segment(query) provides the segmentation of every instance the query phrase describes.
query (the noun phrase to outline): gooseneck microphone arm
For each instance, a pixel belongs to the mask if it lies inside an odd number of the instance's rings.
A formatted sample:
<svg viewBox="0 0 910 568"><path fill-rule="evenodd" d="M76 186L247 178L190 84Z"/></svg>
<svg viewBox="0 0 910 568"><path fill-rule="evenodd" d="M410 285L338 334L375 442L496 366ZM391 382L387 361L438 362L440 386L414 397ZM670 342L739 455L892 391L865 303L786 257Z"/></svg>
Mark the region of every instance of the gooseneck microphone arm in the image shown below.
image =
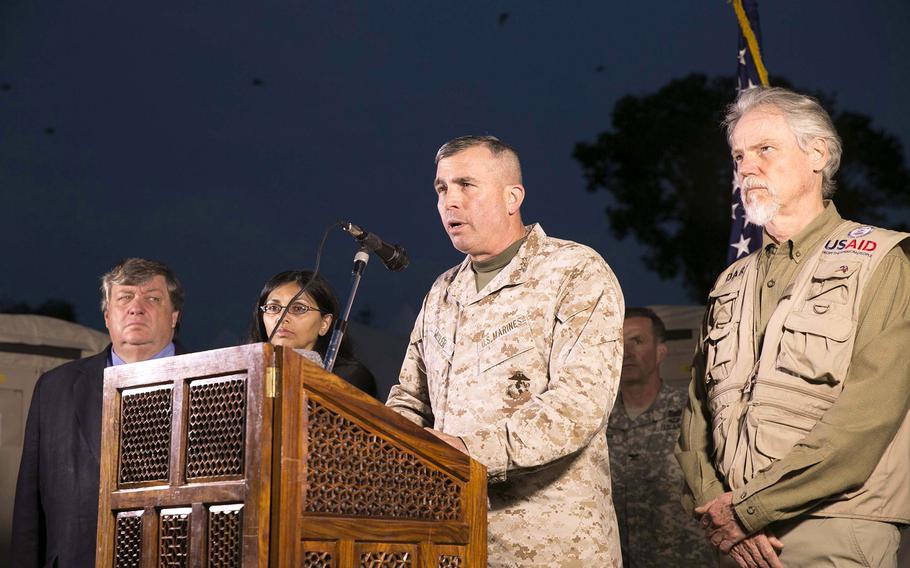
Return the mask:
<svg viewBox="0 0 910 568"><path fill-rule="evenodd" d="M352 271L351 290L345 306L337 321L334 326L333 331L326 353L324 360L324 368L331 373L335 363L340 345L347 327L349 317L363 272L369 260L369 256L365 247L361 246L355 255Z"/></svg>

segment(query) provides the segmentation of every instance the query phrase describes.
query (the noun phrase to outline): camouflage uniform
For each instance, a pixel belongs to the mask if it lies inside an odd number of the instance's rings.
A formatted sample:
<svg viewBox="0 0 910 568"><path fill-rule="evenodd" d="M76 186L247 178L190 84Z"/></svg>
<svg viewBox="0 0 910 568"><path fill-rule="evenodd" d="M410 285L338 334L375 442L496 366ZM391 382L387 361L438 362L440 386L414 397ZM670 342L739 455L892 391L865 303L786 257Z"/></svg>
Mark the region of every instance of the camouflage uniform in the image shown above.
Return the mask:
<svg viewBox="0 0 910 568"><path fill-rule="evenodd" d="M607 437L609 446L614 500L619 524L624 568L698 567L716 565L716 557L697 522L684 510L679 501L683 485L682 473L673 452L679 434L682 412L687 403L687 390L663 385L650 408L634 419L630 419L621 403L621 396L610 416Z"/></svg>
<svg viewBox="0 0 910 568"><path fill-rule="evenodd" d="M463 438L471 456L489 468L489 566L506 567L605 567L621 565L619 538L612 501L605 429L617 391L622 357L623 298L613 272L596 252L577 243L549 238L536 224L513 260L479 293L468 259L439 277L424 300L400 374L400 383L392 389L387 405L417 423Z"/></svg>

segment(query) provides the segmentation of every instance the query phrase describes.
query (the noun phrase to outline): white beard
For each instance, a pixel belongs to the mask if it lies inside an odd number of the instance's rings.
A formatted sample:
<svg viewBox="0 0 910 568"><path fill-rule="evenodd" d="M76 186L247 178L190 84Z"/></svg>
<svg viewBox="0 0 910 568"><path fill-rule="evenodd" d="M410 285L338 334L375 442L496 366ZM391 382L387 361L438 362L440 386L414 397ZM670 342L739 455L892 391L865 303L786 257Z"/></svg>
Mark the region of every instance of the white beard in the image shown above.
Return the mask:
<svg viewBox="0 0 910 568"><path fill-rule="evenodd" d="M781 205L776 199L776 192L764 182L754 177L748 177L743 180L741 187L741 191L744 195L743 202L746 218L748 222L758 226L763 226L771 221L780 210ZM760 200L755 197L752 197L756 194L746 191L751 188L760 188L765 187L769 198L768 200Z"/></svg>

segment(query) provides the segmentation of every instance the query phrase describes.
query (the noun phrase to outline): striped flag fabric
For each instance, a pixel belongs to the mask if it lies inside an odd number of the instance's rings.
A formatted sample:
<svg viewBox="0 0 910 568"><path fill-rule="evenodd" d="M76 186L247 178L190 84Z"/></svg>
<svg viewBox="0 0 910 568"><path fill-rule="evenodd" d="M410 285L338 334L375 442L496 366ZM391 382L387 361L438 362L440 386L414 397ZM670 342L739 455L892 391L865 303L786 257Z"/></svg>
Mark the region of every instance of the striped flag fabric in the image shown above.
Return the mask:
<svg viewBox="0 0 910 568"><path fill-rule="evenodd" d="M738 23L739 35L737 58L738 79L737 91L759 85L769 86L767 72L764 66L760 50L761 40L757 0L732 0ZM760 248L762 243L762 228L746 221L741 192L734 175L731 205L731 227L727 261L728 265L738 259Z"/></svg>

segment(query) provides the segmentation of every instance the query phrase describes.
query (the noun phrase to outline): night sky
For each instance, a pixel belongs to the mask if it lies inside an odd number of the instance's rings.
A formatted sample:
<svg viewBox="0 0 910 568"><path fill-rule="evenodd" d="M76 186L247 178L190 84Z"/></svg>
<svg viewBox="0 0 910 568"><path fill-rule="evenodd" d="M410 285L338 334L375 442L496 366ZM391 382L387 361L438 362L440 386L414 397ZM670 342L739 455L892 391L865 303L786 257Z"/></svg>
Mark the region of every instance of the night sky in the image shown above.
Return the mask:
<svg viewBox="0 0 910 568"><path fill-rule="evenodd" d="M0 238L3 254L0 301L38 304L51 297L74 302L79 322L102 330L97 277L126 255L159 259L174 267L188 292L182 339L196 350L240 342L261 283L280 270L313 266L321 232L337 219L350 220L409 250L413 265L403 273L388 273L375 258L367 268L354 312L368 307L374 327L407 334L423 295L438 274L461 259L444 234L435 209L433 155L442 142L467 133L492 133L515 145L523 161L526 195L524 221L541 222L547 233L596 247L618 274L629 305L689 303L678 282L660 280L643 266L636 242L612 238L603 211L610 199L606 192L586 193L580 167L571 157L573 145L609 128L613 104L625 94L645 95L688 73L735 74L737 21L726 0L687 2L237 2L229 0L162 3L0 1ZM870 114L875 123L910 145L910 115L907 111L910 5L898 0L876 2L780 0L760 2L766 65L772 74L785 76L798 87L835 94L841 108ZM329 236L321 268L344 300L355 245L337 228Z"/></svg>

